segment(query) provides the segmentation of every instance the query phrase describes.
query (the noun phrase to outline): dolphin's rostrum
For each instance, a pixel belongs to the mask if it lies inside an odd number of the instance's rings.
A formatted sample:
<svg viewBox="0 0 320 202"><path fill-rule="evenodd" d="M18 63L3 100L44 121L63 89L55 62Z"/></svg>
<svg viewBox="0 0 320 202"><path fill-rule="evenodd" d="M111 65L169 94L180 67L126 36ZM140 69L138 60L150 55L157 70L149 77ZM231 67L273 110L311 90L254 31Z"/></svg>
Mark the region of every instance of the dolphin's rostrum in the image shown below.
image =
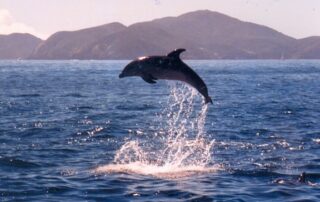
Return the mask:
<svg viewBox="0 0 320 202"><path fill-rule="evenodd" d="M176 49L168 54L167 56L150 56L138 58L138 59L131 62L127 65L119 76L119 78L127 77L132 76L140 76L145 81L152 84L156 83L155 79L156 80L160 79L169 80L177 80L185 82L189 84L195 88L203 95L205 99L205 103L212 102L212 101L208 94L208 90L203 80L199 77L197 73L193 70L180 59L180 54L186 50L184 49Z"/></svg>

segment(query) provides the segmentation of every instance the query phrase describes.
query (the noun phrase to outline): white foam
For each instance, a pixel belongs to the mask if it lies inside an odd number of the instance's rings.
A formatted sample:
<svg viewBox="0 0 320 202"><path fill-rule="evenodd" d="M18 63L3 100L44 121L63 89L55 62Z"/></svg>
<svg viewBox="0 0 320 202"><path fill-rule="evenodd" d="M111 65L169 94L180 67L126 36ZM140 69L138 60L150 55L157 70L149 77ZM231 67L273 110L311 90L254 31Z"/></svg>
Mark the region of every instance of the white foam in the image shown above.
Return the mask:
<svg viewBox="0 0 320 202"><path fill-rule="evenodd" d="M194 105L194 101L197 93L193 88L180 84L178 87L176 83L171 86L171 92L167 106L157 118L156 123L159 125L156 132L147 144L138 139L127 141L116 153L113 163L108 165L98 167L95 171L99 173L104 172L108 173L121 172L132 173L146 175L151 175L159 177L172 178L183 177L193 175L199 173L213 172L217 170L217 167L207 166L212 164L212 158L211 151L214 141L206 139L204 126L208 109L208 105L202 104L200 111ZM161 131L162 135L158 135Z"/></svg>
<svg viewBox="0 0 320 202"><path fill-rule="evenodd" d="M313 141L319 144L320 144L320 138L316 138L312 139Z"/></svg>
<svg viewBox="0 0 320 202"><path fill-rule="evenodd" d="M125 173L129 174L148 175L153 176L159 178L169 179L173 179L187 177L199 174L203 174L208 173L215 172L221 168L218 166L214 166L208 167L192 165L190 166L183 166L169 165L171 164L160 166L149 164L145 164L141 162L132 162L134 163L122 164L112 164L101 166L95 169L95 172L100 173Z"/></svg>

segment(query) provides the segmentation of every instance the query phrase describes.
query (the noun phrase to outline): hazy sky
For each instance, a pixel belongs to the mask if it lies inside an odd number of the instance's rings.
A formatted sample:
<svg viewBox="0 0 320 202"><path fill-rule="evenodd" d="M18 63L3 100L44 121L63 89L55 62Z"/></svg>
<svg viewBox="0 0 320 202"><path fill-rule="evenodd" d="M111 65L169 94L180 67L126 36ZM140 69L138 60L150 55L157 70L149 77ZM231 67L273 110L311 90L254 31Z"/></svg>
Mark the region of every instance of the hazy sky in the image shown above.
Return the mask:
<svg viewBox="0 0 320 202"><path fill-rule="evenodd" d="M74 30L113 22L117 21L127 25L137 22L144 21L167 16L176 16L191 11L203 9L207 9L220 12L237 18L241 20L248 21L268 26L293 37L300 38L316 35L320 35L320 0L0 0L0 34L8 34L14 32L27 32L38 36L44 39L54 32L64 30Z"/></svg>

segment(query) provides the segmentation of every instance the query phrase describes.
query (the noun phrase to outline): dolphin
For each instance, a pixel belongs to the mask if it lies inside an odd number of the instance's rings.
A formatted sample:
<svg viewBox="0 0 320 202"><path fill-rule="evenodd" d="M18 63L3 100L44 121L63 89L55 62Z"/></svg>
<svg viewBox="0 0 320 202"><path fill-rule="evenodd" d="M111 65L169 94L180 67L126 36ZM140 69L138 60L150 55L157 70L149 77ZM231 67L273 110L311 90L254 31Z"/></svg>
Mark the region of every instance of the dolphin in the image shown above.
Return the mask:
<svg viewBox="0 0 320 202"><path fill-rule="evenodd" d="M208 96L208 90L206 85L199 75L180 59L180 54L187 50L183 49L177 49L164 56L147 56L141 57L127 64L119 76L119 78L134 76L139 76L145 81L151 84L157 83L154 81L160 79L167 80L176 80L185 82L197 89L200 94L202 94L205 100L205 104L212 103L212 99Z"/></svg>

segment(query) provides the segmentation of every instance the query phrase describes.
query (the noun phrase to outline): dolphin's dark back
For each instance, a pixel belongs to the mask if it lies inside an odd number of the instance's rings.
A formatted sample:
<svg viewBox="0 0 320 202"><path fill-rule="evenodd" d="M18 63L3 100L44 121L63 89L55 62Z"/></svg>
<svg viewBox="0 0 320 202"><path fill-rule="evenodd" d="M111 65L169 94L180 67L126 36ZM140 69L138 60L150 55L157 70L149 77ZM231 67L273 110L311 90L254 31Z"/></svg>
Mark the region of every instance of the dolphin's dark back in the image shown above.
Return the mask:
<svg viewBox="0 0 320 202"><path fill-rule="evenodd" d="M196 88L205 98L205 103L209 103L208 102L212 103L212 101L208 94L208 90L206 85L199 75L196 72L186 65L186 68L189 73L188 74L190 75L185 82Z"/></svg>
<svg viewBox="0 0 320 202"><path fill-rule="evenodd" d="M199 75L192 69L186 64L181 60L179 56L180 56L181 52L185 51L185 49L178 49L168 54L168 57L173 57L176 62L175 66L173 66L173 69L176 69L177 72L180 72L180 74L184 75L172 80L179 80L187 83L197 89L205 98L205 103L209 103L208 102L212 103L212 101L208 94L208 90L206 85Z"/></svg>

